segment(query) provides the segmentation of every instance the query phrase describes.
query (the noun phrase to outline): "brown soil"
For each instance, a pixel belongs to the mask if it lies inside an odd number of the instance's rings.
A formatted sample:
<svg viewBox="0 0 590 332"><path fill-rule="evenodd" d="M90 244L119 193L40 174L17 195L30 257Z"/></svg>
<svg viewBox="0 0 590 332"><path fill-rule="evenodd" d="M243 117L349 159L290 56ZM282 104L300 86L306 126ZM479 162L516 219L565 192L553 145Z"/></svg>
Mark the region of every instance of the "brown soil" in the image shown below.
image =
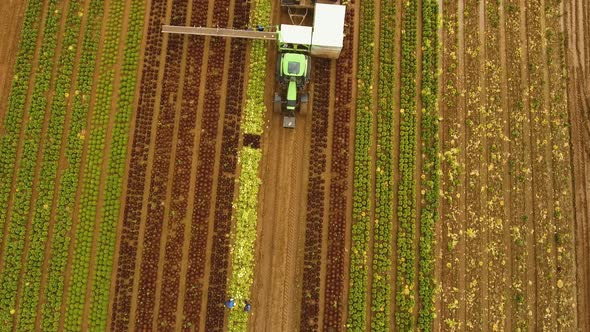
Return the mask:
<svg viewBox="0 0 590 332"><path fill-rule="evenodd" d="M20 39L21 29L27 2L19 0L6 0L0 2L0 17L3 17L0 21L0 38L3 42L0 51L0 77L3 77L0 81L0 119L4 119L8 105L8 98L11 87L12 80L9 78L13 77L15 60L18 50L18 43ZM0 135L3 134L2 126L0 126Z"/></svg>

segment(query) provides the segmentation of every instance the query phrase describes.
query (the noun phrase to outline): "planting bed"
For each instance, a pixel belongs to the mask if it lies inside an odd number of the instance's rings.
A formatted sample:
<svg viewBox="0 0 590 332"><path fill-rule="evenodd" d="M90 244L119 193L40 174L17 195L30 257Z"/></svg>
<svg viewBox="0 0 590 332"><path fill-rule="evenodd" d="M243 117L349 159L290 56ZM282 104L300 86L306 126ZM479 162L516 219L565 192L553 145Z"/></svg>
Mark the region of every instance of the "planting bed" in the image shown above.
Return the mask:
<svg viewBox="0 0 590 332"><path fill-rule="evenodd" d="M347 5L343 49L338 60L312 57L308 112L297 113L295 130L282 128L282 115L272 112L277 52L275 42L162 34L162 24L249 29L291 21L276 1L200 0L6 0L0 4L0 37L5 43L0 53L0 230L0 330L77 331L129 330L186 331L420 331L510 330L585 331L590 329L590 117L590 4L581 0L399 0L341 1ZM229 311L223 303L233 297L237 306Z"/></svg>

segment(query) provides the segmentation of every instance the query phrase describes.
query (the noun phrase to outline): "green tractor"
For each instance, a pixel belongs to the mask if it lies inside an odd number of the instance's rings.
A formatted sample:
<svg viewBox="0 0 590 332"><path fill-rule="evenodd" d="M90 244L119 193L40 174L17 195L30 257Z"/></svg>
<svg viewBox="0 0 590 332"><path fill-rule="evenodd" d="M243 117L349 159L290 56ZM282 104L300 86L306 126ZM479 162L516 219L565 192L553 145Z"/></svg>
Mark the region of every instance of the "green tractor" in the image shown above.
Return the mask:
<svg viewBox="0 0 590 332"><path fill-rule="evenodd" d="M293 26L286 27L284 24L279 31L278 46L279 50L277 62L276 79L279 88L275 89L274 100L274 112L283 112L284 116L283 121L283 127L288 128L295 128L295 119L297 111L304 115L307 111L309 97L307 91L307 85L310 79L311 65L309 53L311 44L311 27Z"/></svg>

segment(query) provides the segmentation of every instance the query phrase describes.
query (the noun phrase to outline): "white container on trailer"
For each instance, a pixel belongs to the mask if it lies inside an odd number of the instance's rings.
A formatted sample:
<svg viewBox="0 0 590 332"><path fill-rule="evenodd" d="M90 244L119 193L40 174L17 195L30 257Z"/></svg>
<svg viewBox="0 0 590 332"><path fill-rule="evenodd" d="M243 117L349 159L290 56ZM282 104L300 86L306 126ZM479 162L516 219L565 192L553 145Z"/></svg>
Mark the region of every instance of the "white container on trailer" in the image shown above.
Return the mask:
<svg viewBox="0 0 590 332"><path fill-rule="evenodd" d="M343 46L345 13L346 13L346 6L342 5L337 5L316 3L314 11L314 16L313 31L311 53L312 56L335 59L339 57L341 51Z"/></svg>

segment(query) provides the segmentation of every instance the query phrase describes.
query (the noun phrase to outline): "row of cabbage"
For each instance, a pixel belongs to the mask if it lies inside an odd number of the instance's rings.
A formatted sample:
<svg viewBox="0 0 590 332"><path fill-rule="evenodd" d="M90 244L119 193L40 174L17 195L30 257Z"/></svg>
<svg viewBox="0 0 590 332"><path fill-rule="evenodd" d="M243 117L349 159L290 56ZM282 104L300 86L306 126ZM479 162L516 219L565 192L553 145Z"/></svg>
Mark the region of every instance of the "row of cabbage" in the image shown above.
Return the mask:
<svg viewBox="0 0 590 332"><path fill-rule="evenodd" d="M83 0L70 1L57 68L57 75L54 79L54 91L49 110L50 117L48 123L48 128L43 142L38 142L42 148L42 160L38 184L38 195L33 203L34 207L29 234L29 247L26 253L26 264L24 268L24 273L20 279L22 289L20 295L21 302L18 309L18 329L29 330L34 330L41 283L41 273L51 216L51 207L54 200L56 179L58 170L62 137L67 128L66 113L73 87L72 76L74 69L74 61L78 47L78 34L82 21L82 10Z"/></svg>
<svg viewBox="0 0 590 332"><path fill-rule="evenodd" d="M356 124L354 150L354 163L352 233L352 243L350 263L350 278L347 327L353 331L365 331L367 322L366 311L367 299L369 238L371 205L371 149L373 133L373 118L372 114L373 102L374 56L373 46L375 39L375 1L363 1L360 5L360 22L357 85L358 89L356 111Z"/></svg>
<svg viewBox="0 0 590 332"><path fill-rule="evenodd" d="M434 267L435 223L438 217L439 177L440 176L439 145L438 131L439 127L438 102L437 98L438 92L438 2L434 0L424 0L422 6L422 75L421 98L422 103L421 120L422 162L421 191L420 196L423 203L420 219L419 262L419 284L418 291L421 304L418 319L418 329L424 331L431 330L434 317L434 302L435 292Z"/></svg>
<svg viewBox="0 0 590 332"><path fill-rule="evenodd" d="M416 79L417 65L416 54L417 32L417 0L410 0L403 3L404 15L401 36L401 78L399 162L399 172L400 180L398 190L398 204L397 263L396 324L398 331L408 331L414 329L414 318L415 298L414 294L416 269L415 265L416 245L414 241L416 234L416 206L415 199L416 188L415 183L416 139Z"/></svg>
<svg viewBox="0 0 590 332"><path fill-rule="evenodd" d="M251 147L244 145L239 152L238 161L240 169L238 197L234 205L234 215L235 225L230 252L231 258L231 271L228 293L239 301L249 300L254 271L254 253L256 238L258 195L261 182L259 175L259 169L263 151L258 147ZM267 44L263 41L253 41L250 50L250 61L246 94L246 104L242 121L241 130L242 134L260 136L263 132L264 117L266 110L264 102L265 89L264 85L259 83L265 81L266 72ZM250 26L258 25L269 26L271 15L271 4L269 0L255 0L252 5L250 20ZM248 312L241 310L232 310L229 315L228 328L232 331L246 331L249 316Z"/></svg>
<svg viewBox="0 0 590 332"><path fill-rule="evenodd" d="M378 100L377 123L376 172L375 204L376 204L374 231L372 295L371 308L373 316L371 322L371 330L382 331L388 330L390 326L391 288L392 279L390 275L392 252L392 242L393 194L394 190L393 175L394 145L394 96L395 58L394 51L396 15L396 3L385 0L381 0L381 9L379 53Z"/></svg>
<svg viewBox="0 0 590 332"><path fill-rule="evenodd" d="M5 251L2 258L3 268L0 278L0 322L11 325L13 321L12 317L16 312L16 307L19 278L23 268L22 255L25 245L27 221L30 209L30 201L33 193L32 184L34 180L37 163L37 155L41 143L43 123L46 115L47 102L46 95L50 89L54 62L54 57L58 43L59 24L62 14L57 8L58 0L53 0L48 3L46 20L41 43L41 47L30 104L26 110L27 121L15 127L21 128L24 124L24 139L22 151L22 158L18 162L18 172L16 176L15 190L11 215L6 209L2 210L2 225L8 221L8 229L4 242ZM24 119L23 115L27 90L18 77L14 84L15 91L11 93L7 122L10 127L15 121ZM18 143L18 132L13 133L9 132L2 146L3 152L7 151L13 174L17 163L15 151ZM34 32L25 30L23 34L24 41L21 45L21 55L28 56L26 49L36 47L34 39L28 40ZM34 3L28 10L27 15L40 14ZM5 180L10 178L11 172L6 168ZM22 68L17 68L17 74L27 75L27 71L19 73ZM63 66L59 71L59 76L63 71ZM10 181L1 181L7 183L10 187ZM17 66L22 65L19 60ZM6 197L1 197L8 199L8 191ZM33 23L27 18L28 23Z"/></svg>

